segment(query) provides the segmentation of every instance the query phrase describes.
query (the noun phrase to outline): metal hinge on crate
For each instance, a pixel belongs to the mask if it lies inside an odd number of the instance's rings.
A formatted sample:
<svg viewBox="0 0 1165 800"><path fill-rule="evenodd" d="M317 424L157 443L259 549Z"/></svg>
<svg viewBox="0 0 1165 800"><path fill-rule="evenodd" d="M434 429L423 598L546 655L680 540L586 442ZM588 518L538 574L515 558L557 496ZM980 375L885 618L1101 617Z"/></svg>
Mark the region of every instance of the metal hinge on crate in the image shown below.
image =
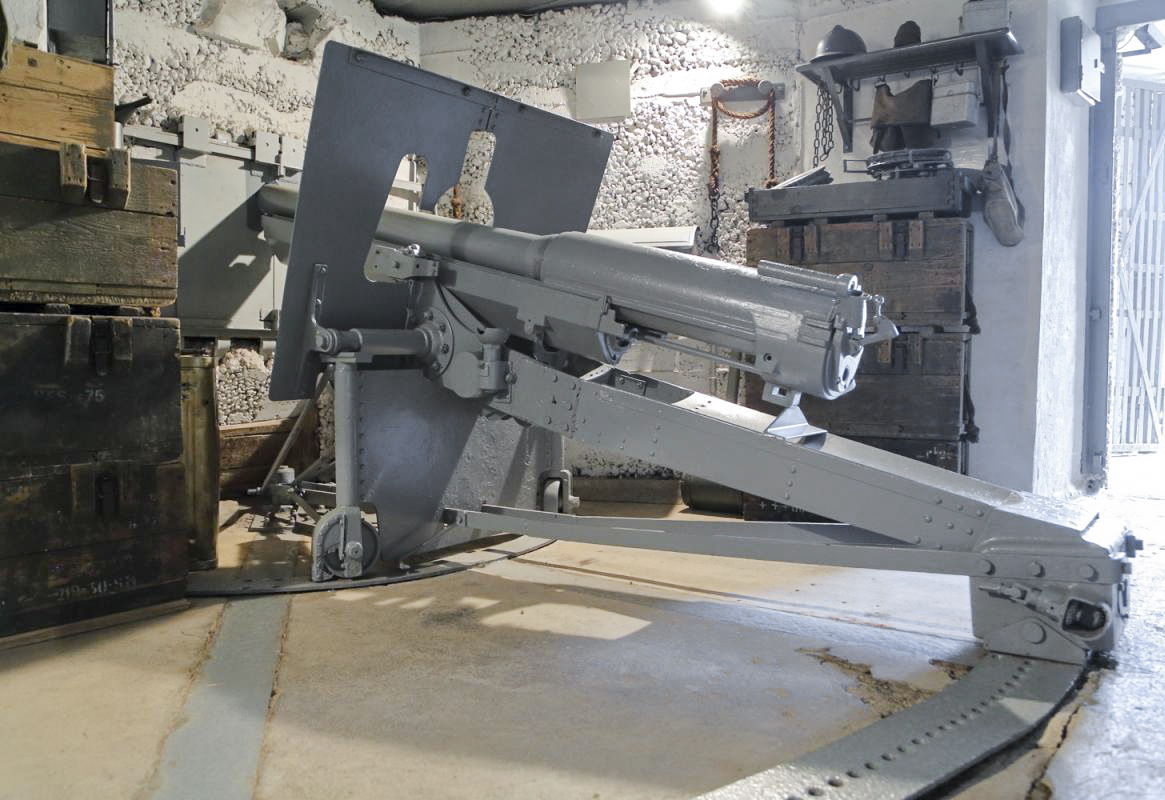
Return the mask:
<svg viewBox="0 0 1165 800"><path fill-rule="evenodd" d="M110 148L106 158L89 157L85 144L74 142L62 142L59 149L60 183L63 198L66 202L81 204L87 199L94 204L112 208L125 208L131 191L130 152L124 148Z"/></svg>

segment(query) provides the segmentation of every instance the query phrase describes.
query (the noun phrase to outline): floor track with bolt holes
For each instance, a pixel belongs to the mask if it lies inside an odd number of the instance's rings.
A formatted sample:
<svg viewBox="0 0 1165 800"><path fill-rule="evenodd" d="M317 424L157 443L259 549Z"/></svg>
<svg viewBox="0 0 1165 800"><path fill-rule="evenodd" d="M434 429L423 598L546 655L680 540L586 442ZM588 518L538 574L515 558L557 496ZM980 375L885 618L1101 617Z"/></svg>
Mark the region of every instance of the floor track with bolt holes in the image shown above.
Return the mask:
<svg viewBox="0 0 1165 800"><path fill-rule="evenodd" d="M990 653L964 677L930 698L797 759L720 788L703 796L707 800L743 800L750 797L771 800L810 800L817 797L832 800L893 800L914 798L943 783L1026 734L1050 716L1073 689L1085 669L1080 666Z"/></svg>

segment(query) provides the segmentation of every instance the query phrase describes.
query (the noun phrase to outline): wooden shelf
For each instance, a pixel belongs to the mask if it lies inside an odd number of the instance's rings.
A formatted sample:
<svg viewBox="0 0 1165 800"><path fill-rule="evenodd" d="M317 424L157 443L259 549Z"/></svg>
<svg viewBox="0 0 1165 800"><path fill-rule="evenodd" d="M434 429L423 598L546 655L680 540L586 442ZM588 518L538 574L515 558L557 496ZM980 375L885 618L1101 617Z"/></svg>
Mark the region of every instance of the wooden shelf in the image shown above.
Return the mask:
<svg viewBox="0 0 1165 800"><path fill-rule="evenodd" d="M988 118L988 135L994 135L996 111L994 76L1005 58L1024 52L1008 27L939 39L922 43L798 65L796 70L811 81L829 91L837 116L845 152L852 152L853 120L853 91L860 80L973 63L979 68L980 85Z"/></svg>

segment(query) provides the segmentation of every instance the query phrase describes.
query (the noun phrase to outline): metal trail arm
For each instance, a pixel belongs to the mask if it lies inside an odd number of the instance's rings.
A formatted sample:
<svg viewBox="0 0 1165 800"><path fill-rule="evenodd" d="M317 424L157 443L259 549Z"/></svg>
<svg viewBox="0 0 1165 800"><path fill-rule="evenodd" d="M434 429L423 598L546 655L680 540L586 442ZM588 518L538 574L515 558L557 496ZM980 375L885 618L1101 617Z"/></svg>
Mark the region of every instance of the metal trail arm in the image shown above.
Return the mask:
<svg viewBox="0 0 1165 800"><path fill-rule="evenodd" d="M659 521L630 523L492 508L460 517L454 510L446 523L483 530L543 530L554 537L632 546L875 568L970 575L975 632L993 650L1081 663L1089 650L1110 650L1119 634L1126 611L1127 532L1086 510L994 486L903 457L824 433L785 437L770 433L778 418L656 380L606 367L576 378L523 355L509 353L510 389L489 401L494 410L592 446L670 467L847 523L854 528L741 524L705 527L706 543L695 544L695 526Z"/></svg>

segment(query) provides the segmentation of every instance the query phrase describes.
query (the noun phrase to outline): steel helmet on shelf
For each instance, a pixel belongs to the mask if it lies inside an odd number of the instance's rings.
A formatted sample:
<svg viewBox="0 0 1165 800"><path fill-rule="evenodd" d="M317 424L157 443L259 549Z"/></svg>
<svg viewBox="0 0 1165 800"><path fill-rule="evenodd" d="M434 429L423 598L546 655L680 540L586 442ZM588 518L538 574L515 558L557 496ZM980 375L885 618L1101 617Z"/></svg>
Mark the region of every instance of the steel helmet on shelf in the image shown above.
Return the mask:
<svg viewBox="0 0 1165 800"><path fill-rule="evenodd" d="M818 44L813 62L868 52L866 44L860 35L855 32L840 25L836 25Z"/></svg>

